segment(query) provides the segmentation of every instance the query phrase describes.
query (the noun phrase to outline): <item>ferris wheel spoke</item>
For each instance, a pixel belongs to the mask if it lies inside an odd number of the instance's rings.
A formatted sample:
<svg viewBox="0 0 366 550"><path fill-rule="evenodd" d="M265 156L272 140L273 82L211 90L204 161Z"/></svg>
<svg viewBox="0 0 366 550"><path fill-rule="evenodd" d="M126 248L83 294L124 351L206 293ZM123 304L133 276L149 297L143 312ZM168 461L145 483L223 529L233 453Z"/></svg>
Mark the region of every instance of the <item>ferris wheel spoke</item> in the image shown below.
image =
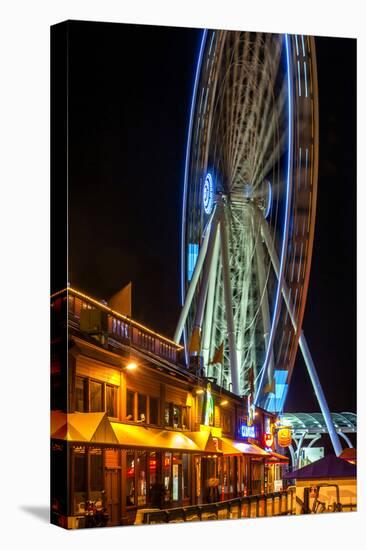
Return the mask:
<svg viewBox="0 0 366 550"><path fill-rule="evenodd" d="M279 121L283 121L286 101L286 96L287 92L285 83L283 83L278 101L272 110L266 126L266 134L261 136L260 145L258 145L254 161L252 180L254 189L262 181L283 153L287 144L287 131L279 133Z"/></svg>
<svg viewBox="0 0 366 550"><path fill-rule="evenodd" d="M235 102L232 106L230 123L229 125L230 138L229 142L230 160L230 168L233 164L233 158L235 153L238 136L238 127L237 123L238 119L238 111L242 104L244 96L244 103L246 103L248 86L245 87L245 93L243 97L244 82L248 80L248 72L247 63L243 62L242 58L246 59L248 57L248 53L250 46L250 41L243 39L243 54L239 58L239 51L238 54L238 58L235 59L235 67L236 73L234 76L232 87L236 91ZM231 167L230 174L230 180L232 180L233 174ZM236 77L238 69L240 69L239 77L237 79Z"/></svg>
<svg viewBox="0 0 366 550"><path fill-rule="evenodd" d="M284 117L284 109L286 101L287 87L285 82L283 80L280 93L276 101L273 94L273 90L268 94L262 118L261 126L253 155L251 180L255 186L257 173L265 158L268 153L271 143L278 139L279 129L279 120L281 121Z"/></svg>
<svg viewBox="0 0 366 550"><path fill-rule="evenodd" d="M262 64L258 64L255 73L252 69L250 72L253 76L251 80L251 84L252 92L255 98L255 103L249 106L249 116L246 112L246 123L244 133L238 131L238 143L235 147L235 154L232 170L233 174L237 174L238 168L243 159L244 150L248 143L250 135L255 136L258 131L258 124L264 126L265 123L261 113L269 109L268 98L278 71L282 46L280 41L272 36L266 35L266 38L262 45L264 51L274 50L272 56L266 55ZM244 173L244 178L249 179L248 175ZM275 46L272 49L271 45L274 41ZM240 172L244 171L242 165Z"/></svg>
<svg viewBox="0 0 366 550"><path fill-rule="evenodd" d="M254 60L258 59L260 47L262 42L262 38L259 32L253 45L248 35L248 49L250 53L250 59L242 61L242 75L245 79L245 94L243 100L239 99L240 111L239 121L235 120L233 124L233 141L231 145L232 157L232 161L231 165L234 166L238 151L241 142L245 144L245 139L241 140L241 137L246 128L248 128L247 119L250 109L252 99L251 96L253 94L254 84L256 77L256 73L258 69L258 65L254 63ZM231 167L231 178L235 175L232 167Z"/></svg>

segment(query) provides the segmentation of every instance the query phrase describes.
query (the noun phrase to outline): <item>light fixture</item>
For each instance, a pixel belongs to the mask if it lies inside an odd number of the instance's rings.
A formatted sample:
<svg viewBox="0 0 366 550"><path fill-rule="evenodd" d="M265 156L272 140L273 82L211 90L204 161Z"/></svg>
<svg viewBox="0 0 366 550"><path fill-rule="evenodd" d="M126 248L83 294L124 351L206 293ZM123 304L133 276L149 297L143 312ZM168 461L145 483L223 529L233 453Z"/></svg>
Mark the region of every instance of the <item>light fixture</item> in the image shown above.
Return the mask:
<svg viewBox="0 0 366 550"><path fill-rule="evenodd" d="M204 393L204 390L202 389L197 389L195 393L197 394L195 395L202 394Z"/></svg>
<svg viewBox="0 0 366 550"><path fill-rule="evenodd" d="M128 363L125 367L125 369L129 370L133 370L137 368L137 364L134 362L132 361Z"/></svg>
<svg viewBox="0 0 366 550"><path fill-rule="evenodd" d="M228 404L228 400L222 400L220 403L221 406L224 406Z"/></svg>

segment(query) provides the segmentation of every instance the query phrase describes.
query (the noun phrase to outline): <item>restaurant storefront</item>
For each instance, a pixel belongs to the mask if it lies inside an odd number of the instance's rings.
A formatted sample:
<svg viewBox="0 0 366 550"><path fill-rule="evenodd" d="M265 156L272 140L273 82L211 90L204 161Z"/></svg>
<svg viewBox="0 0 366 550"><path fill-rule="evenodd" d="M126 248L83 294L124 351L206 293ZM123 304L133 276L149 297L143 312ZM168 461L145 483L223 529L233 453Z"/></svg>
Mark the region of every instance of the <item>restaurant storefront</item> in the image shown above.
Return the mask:
<svg viewBox="0 0 366 550"><path fill-rule="evenodd" d="M186 433L111 422L104 413L75 413L67 415L63 413L52 412L52 460L69 466L69 499L63 493L64 488L55 486L53 492L56 498L53 507L54 515L58 517L57 522L69 527L82 527L85 521L86 503L91 500L105 507L109 517L108 525L130 524L134 522L137 510L143 508L169 508L197 504L217 502L237 497L264 492L264 468L271 455L256 446L220 436L222 431L215 429Z"/></svg>

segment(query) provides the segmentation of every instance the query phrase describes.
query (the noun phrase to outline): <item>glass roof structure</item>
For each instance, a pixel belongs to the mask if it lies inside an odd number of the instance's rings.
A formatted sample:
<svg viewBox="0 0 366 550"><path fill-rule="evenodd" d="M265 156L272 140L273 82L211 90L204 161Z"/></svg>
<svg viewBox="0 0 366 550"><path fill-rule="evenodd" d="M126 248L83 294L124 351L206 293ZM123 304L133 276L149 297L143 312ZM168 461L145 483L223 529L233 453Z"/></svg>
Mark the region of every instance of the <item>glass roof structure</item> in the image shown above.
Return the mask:
<svg viewBox="0 0 366 550"><path fill-rule="evenodd" d="M281 421L284 425L288 426L297 431L305 431L309 433L325 433L328 431L326 425L323 415L320 413L285 413L280 415ZM347 433L357 432L357 416L355 413L347 412L343 412L339 413L331 413L334 425L337 432L341 431Z"/></svg>

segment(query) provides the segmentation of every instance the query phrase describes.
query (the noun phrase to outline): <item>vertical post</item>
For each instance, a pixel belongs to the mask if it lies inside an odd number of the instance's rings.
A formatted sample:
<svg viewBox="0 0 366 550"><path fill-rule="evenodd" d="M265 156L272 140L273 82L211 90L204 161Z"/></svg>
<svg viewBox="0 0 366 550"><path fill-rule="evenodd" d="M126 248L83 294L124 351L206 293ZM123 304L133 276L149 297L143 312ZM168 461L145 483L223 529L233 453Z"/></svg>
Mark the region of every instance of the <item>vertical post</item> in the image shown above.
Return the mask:
<svg viewBox="0 0 366 550"><path fill-rule="evenodd" d="M221 248L222 254L225 307L228 332L229 354L230 360L231 376L233 388L232 389L236 395L240 395L239 374L235 336L234 320L233 313L232 294L229 259L229 250L226 217L223 203L221 205L220 232L221 240L222 244Z"/></svg>

